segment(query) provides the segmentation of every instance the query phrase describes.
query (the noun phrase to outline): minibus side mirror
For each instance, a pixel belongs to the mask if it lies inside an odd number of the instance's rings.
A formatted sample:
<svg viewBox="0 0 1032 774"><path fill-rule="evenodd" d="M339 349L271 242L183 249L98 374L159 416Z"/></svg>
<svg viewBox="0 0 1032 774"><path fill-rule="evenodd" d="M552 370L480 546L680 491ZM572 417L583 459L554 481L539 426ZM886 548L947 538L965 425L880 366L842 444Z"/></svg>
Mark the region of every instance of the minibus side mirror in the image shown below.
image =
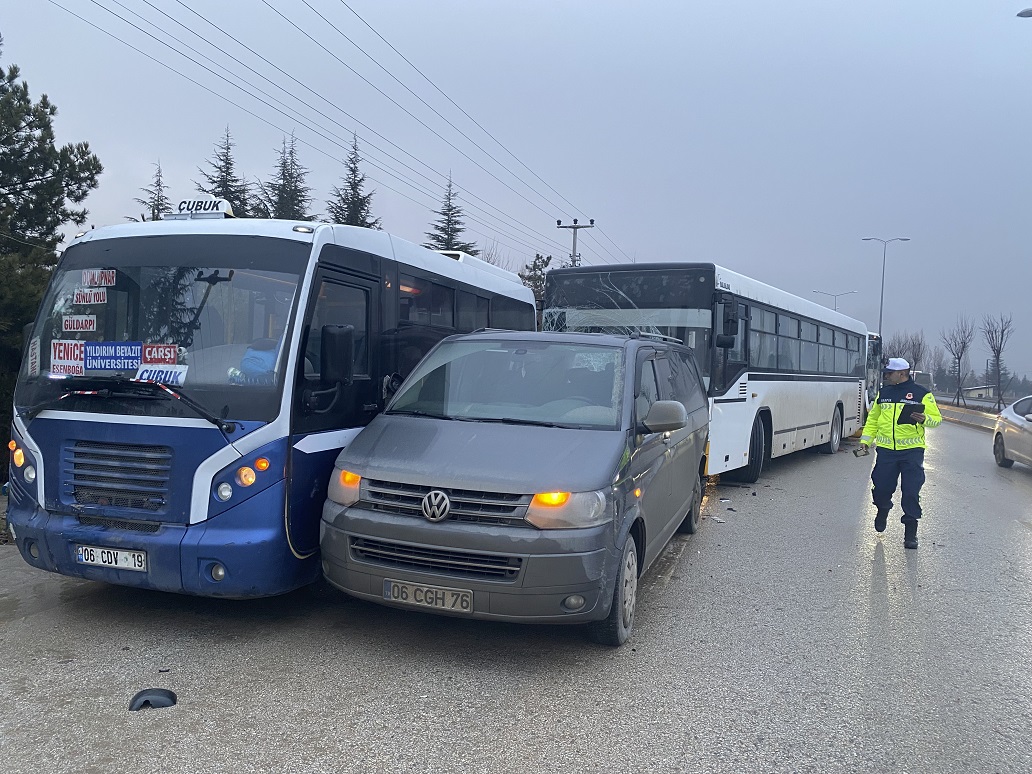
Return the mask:
<svg viewBox="0 0 1032 774"><path fill-rule="evenodd" d="M687 411L682 403L672 400L659 400L652 405L642 424L646 433L653 433L670 432L682 429L687 425L688 419Z"/></svg>
<svg viewBox="0 0 1032 774"><path fill-rule="evenodd" d="M348 325L326 325L321 328L320 372L321 380L326 385L350 385L353 377L354 340L354 326Z"/></svg>

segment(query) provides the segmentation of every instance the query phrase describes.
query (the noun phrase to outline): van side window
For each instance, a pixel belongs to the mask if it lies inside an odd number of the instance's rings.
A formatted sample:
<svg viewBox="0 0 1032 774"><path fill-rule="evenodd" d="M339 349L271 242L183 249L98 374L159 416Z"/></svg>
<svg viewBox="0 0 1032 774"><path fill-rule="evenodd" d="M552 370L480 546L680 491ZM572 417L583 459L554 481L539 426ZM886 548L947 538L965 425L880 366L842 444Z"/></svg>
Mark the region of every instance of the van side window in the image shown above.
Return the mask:
<svg viewBox="0 0 1032 774"><path fill-rule="evenodd" d="M673 382L675 389L675 399L680 401L689 413L702 409L707 408L707 400L703 386L694 363L688 353L672 350L669 358L672 368Z"/></svg>
<svg viewBox="0 0 1032 774"><path fill-rule="evenodd" d="M648 359L642 365L639 380L635 393L635 406L636 416L639 423L645 419L651 406L659 399L659 389L654 360Z"/></svg>

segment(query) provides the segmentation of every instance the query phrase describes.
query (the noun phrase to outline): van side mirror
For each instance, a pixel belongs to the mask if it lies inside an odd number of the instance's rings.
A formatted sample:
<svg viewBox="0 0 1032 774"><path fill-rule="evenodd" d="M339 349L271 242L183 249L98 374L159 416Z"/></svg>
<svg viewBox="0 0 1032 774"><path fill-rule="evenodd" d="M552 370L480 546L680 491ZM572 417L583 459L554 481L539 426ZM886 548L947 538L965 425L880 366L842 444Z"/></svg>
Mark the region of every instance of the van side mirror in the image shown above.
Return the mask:
<svg viewBox="0 0 1032 774"><path fill-rule="evenodd" d="M670 400L661 400L654 402L642 424L646 432L652 433L669 432L684 428L687 424L688 418L687 411L681 402Z"/></svg>
<svg viewBox="0 0 1032 774"><path fill-rule="evenodd" d="M348 325L326 325L321 328L320 372L321 380L326 385L350 385L353 378L354 336L354 326Z"/></svg>

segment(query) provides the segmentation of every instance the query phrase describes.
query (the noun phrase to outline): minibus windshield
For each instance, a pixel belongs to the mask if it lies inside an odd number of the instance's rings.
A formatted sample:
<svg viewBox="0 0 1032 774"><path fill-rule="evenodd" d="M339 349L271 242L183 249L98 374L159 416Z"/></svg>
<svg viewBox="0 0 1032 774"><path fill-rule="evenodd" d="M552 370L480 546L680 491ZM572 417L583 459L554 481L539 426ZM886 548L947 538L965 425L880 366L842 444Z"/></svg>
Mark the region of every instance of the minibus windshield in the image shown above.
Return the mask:
<svg viewBox="0 0 1032 774"><path fill-rule="evenodd" d="M27 345L14 401L21 412L40 406L55 410L195 417L198 412L176 400L162 400L145 390L93 391L97 382L147 381L167 385L215 417L267 421L276 416L285 379L288 333L297 303L297 289L311 249L305 243L262 237L193 234L107 239L69 247L53 276Z"/></svg>

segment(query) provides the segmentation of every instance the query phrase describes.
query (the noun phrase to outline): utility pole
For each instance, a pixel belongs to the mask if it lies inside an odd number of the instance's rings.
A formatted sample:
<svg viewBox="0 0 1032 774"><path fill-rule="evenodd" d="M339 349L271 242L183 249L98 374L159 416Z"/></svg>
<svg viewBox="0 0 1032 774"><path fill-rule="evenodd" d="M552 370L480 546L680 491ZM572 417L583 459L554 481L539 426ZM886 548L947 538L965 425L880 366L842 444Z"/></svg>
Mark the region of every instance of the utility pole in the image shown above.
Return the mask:
<svg viewBox="0 0 1032 774"><path fill-rule="evenodd" d="M563 225L561 220L557 220L557 228L571 229L573 237L572 244L572 251L570 256L571 260L571 266L576 267L580 265L580 257L577 251L577 233L579 229L586 228L590 228L594 226L594 219L589 219L589 224L578 224L578 219L574 218L572 225Z"/></svg>

